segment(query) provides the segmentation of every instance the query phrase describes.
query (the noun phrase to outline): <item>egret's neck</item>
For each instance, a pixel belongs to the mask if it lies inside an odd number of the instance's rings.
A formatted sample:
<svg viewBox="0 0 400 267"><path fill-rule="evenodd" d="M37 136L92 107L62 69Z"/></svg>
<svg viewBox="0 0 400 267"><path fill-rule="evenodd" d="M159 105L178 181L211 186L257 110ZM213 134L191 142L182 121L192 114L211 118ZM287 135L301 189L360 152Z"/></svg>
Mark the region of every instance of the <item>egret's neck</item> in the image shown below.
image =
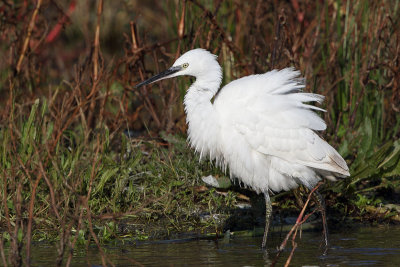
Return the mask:
<svg viewBox="0 0 400 267"><path fill-rule="evenodd" d="M217 141L219 133L219 118L211 101L212 98L217 92L221 83L221 79L220 77L212 79L209 78L197 77L196 80L188 90L185 96L184 101L186 115L186 119L188 126L188 139L191 146L193 148L200 153L200 157L205 156L211 156L209 157L214 160L218 146Z"/></svg>

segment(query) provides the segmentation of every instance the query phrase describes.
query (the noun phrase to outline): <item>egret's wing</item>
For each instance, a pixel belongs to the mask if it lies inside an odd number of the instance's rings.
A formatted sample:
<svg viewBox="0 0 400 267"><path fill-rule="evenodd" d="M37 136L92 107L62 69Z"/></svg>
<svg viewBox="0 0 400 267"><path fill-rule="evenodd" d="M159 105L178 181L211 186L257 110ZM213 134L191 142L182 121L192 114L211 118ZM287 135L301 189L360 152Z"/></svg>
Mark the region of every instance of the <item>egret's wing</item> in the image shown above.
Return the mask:
<svg viewBox="0 0 400 267"><path fill-rule="evenodd" d="M349 175L347 164L334 148L324 141L314 131L326 130L326 124L313 110L323 110L319 108L305 103L306 102L321 102L323 97L316 94L300 92L304 85L303 80L297 79L299 72L292 69L286 69L279 71L274 71L261 75L249 76L235 81L224 87L215 101L216 107L221 115L222 123L239 132L251 146L255 150L261 153L278 157L289 161L318 169L332 172L342 175Z"/></svg>

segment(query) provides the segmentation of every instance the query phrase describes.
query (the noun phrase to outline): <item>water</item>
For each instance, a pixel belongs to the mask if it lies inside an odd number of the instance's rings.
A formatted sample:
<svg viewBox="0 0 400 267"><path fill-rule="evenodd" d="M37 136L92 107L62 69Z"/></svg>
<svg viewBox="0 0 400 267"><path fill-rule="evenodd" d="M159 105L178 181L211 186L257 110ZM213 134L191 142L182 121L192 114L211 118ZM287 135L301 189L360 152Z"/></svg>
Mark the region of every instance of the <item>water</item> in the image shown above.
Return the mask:
<svg viewBox="0 0 400 267"><path fill-rule="evenodd" d="M217 242L212 240L172 241L146 243L103 247L108 257L116 266L140 266L139 264L147 266L270 266L276 255L276 249L283 237L274 233L268 243L270 254L266 255L260 248L261 237L233 237L227 242L221 240ZM303 232L301 239L297 239L298 246L291 262L291 266L400 266L400 227L392 226L388 227L381 227L355 228L330 234L331 247L325 256L320 246L322 239L321 232ZM32 266L54 266L56 254L56 247L41 245L35 245L32 250ZM101 261L98 249L94 246L88 250L88 255L83 251L75 252L71 266L101 266ZM289 242L287 250L279 258L275 266L283 266L289 255L291 247Z"/></svg>

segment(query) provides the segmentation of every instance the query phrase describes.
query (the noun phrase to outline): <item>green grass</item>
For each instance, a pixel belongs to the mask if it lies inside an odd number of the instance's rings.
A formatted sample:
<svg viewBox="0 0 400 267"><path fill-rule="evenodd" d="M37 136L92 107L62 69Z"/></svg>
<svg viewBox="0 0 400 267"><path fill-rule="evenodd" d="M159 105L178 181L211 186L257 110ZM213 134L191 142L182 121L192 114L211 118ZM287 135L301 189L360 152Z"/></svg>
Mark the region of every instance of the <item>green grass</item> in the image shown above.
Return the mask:
<svg viewBox="0 0 400 267"><path fill-rule="evenodd" d="M159 237L178 232L201 231L214 226L212 221L200 223L200 213L228 213L235 202L234 197L224 197L211 190L202 193L196 191L196 187L202 185L201 176L220 173L208 162L199 162L198 157L188 150L184 137L165 135L169 143L162 139L129 139L122 133L110 137L107 127L97 129L90 142L85 144L82 129L66 131L52 152L48 141L54 130L53 125L48 119L46 101L42 105L38 99L33 106L30 114L25 122L13 129L3 129L0 136L2 141L1 166L5 183L0 184L3 195L7 192L8 214L1 213L2 222L8 221L12 224L19 220L27 220L32 212L35 225L34 238L42 239L48 231L60 233L66 225L79 223L76 216L82 211L85 219L89 208L100 232L105 231L102 235L110 239L108 227L113 220L126 219L126 223L143 225L148 231L164 228L163 233L154 233ZM33 212L25 207L34 193L35 200ZM39 179L35 193L32 186ZM122 234L115 231L114 238ZM34 176L35 170L39 176ZM129 233L130 237L136 233Z"/></svg>

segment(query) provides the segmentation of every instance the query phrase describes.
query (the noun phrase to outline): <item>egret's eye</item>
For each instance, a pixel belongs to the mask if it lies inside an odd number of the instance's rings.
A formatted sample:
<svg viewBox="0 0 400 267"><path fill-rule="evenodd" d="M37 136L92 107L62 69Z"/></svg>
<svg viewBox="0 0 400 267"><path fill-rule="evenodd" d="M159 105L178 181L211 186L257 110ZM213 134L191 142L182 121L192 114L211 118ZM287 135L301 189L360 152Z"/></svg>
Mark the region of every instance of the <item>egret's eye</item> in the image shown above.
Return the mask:
<svg viewBox="0 0 400 267"><path fill-rule="evenodd" d="M182 64L183 69L184 68L186 68L190 65L187 63L186 63Z"/></svg>

